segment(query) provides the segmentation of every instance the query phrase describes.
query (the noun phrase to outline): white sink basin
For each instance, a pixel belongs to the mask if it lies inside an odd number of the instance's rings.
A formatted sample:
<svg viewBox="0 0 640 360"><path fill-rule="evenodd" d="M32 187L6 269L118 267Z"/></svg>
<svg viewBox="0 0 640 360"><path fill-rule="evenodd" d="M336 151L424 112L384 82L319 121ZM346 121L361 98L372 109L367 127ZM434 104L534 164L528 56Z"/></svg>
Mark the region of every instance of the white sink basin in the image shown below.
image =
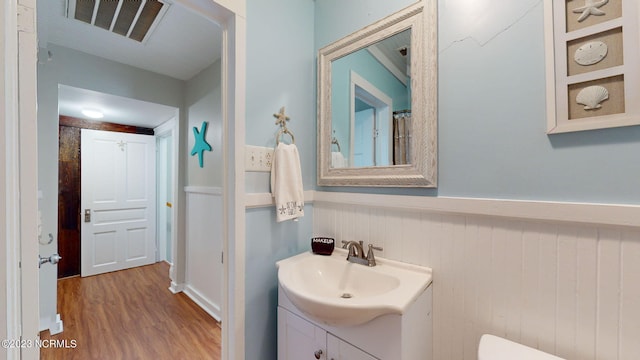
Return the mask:
<svg viewBox="0 0 640 360"><path fill-rule="evenodd" d="M429 285L432 279L431 269L388 260L377 257L377 266L373 267L346 262L347 252L337 248L331 256L315 255L309 252L294 256L277 262L279 283L290 301L301 311L317 321L333 326L351 326L365 323L379 316L387 314L402 314L409 306Z"/></svg>

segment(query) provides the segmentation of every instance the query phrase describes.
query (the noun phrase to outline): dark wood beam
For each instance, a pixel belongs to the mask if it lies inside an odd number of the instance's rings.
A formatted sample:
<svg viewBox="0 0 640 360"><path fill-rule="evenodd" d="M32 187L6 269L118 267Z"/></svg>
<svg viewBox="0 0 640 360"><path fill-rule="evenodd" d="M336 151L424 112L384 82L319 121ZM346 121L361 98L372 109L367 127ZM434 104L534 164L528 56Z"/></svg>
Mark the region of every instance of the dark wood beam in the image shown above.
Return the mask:
<svg viewBox="0 0 640 360"><path fill-rule="evenodd" d="M154 129L150 128L127 125L124 125L107 122L96 121L77 118L69 116L59 115L59 125L87 129L118 132L146 135L154 135Z"/></svg>

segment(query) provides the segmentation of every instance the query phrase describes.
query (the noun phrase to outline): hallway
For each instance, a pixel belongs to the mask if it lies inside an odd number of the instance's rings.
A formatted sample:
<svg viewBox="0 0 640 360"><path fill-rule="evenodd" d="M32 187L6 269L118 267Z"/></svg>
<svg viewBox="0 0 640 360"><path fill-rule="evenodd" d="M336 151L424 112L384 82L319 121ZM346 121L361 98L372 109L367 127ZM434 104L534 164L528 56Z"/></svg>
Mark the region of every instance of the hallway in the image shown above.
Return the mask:
<svg viewBox="0 0 640 360"><path fill-rule="evenodd" d="M54 340L58 348L41 348L41 359L207 359L220 360L221 329L213 318L182 293L174 295L168 289L168 264L161 262L156 264L84 278L76 277L58 280L58 310L64 323L64 330L61 334L50 336L48 331L41 332L41 339L45 341Z"/></svg>

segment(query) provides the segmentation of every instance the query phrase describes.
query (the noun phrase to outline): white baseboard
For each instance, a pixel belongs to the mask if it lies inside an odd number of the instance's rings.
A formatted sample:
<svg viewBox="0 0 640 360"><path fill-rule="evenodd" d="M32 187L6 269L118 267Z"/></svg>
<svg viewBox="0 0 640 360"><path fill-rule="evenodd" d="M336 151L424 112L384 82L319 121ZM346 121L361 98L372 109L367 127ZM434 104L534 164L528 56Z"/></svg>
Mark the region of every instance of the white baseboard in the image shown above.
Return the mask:
<svg viewBox="0 0 640 360"><path fill-rule="evenodd" d="M176 294L184 291L185 287L185 285L183 284L179 284L172 281L170 286L169 289L173 294Z"/></svg>
<svg viewBox="0 0 640 360"><path fill-rule="evenodd" d="M63 322L61 318L60 314L56 314L55 319L55 320L50 318L44 319L40 318L40 326L39 331L49 330L49 331L51 335L55 335L60 333L63 332Z"/></svg>
<svg viewBox="0 0 640 360"><path fill-rule="evenodd" d="M199 306L220 323L222 321L221 316L221 310L219 306L210 301L199 292L195 289L188 285L185 286L184 293Z"/></svg>
<svg viewBox="0 0 640 360"><path fill-rule="evenodd" d="M51 335L55 335L63 332L63 322L61 319L61 318L60 314L56 314L56 320L49 329Z"/></svg>

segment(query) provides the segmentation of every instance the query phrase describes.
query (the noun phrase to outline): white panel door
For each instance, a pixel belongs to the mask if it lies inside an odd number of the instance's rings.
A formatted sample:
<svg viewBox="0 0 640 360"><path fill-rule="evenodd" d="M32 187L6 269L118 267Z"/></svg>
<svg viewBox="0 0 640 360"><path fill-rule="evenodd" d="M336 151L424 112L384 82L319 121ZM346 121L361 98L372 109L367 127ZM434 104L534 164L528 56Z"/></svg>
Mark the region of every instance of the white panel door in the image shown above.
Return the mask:
<svg viewBox="0 0 640 360"><path fill-rule="evenodd" d="M156 231L155 140L152 136L82 129L81 139L81 201L82 205L81 254L81 276L87 276L155 263L156 257Z"/></svg>

